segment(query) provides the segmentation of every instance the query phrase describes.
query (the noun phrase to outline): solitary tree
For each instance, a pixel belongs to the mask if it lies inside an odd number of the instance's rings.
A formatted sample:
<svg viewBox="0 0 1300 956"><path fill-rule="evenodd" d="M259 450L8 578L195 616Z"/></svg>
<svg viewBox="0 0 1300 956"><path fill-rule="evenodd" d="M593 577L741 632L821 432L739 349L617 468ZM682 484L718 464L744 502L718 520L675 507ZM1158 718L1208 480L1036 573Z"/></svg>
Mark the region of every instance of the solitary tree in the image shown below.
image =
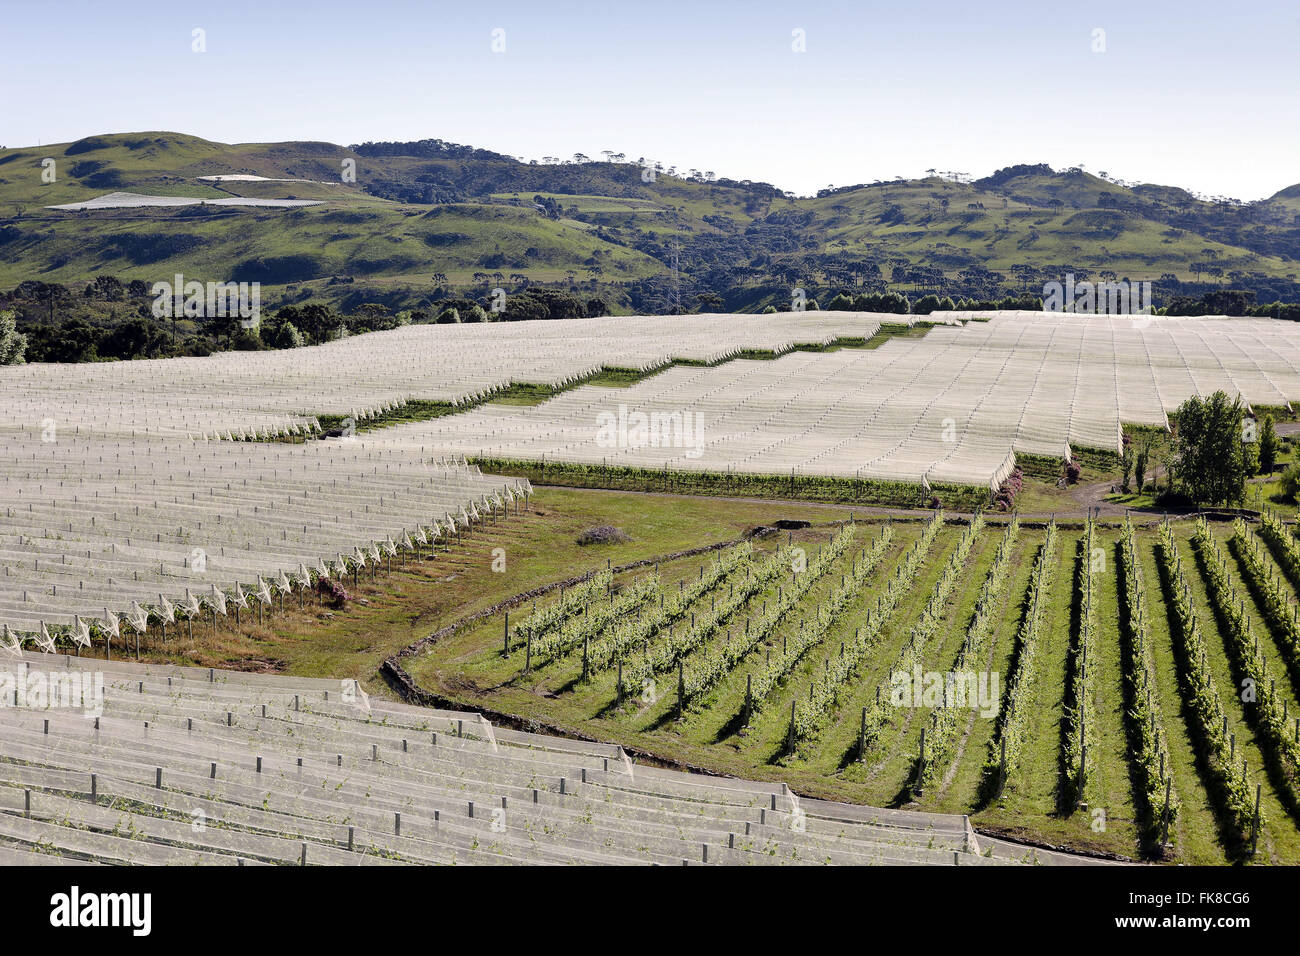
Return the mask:
<svg viewBox="0 0 1300 956"><path fill-rule="evenodd" d="M1176 464L1183 491L1194 501L1200 503L1229 503L1243 501L1249 462L1242 429L1244 412L1239 398L1229 400L1224 391L1217 391L1204 400L1194 396L1185 401L1177 411Z"/></svg>

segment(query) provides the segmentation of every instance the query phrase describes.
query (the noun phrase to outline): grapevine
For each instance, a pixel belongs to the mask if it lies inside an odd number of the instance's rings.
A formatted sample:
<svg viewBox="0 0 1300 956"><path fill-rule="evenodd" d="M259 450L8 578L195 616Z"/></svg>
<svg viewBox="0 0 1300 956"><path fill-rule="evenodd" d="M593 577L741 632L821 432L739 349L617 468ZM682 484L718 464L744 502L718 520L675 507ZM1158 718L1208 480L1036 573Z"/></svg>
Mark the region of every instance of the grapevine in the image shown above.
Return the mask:
<svg viewBox="0 0 1300 956"><path fill-rule="evenodd" d="M997 734L990 742L990 749L985 772L997 776L999 793L1010 773L1019 765L1020 748L1026 730L1028 697L1034 676L1034 664L1046 593L1050 587L1052 563L1056 534L1056 527L1054 519L1048 526L1044 542L1040 548L1032 569L1026 599L1026 611L1017 636L1018 655L1015 667L1009 678L1006 700Z"/></svg>
<svg viewBox="0 0 1300 956"><path fill-rule="evenodd" d="M1244 837L1250 830L1254 815L1245 765L1236 761L1227 728L1227 719L1219 694L1209 670L1201 627L1192 605L1191 592L1182 567L1181 555L1168 522L1161 523L1161 559L1171 586L1173 609L1178 620L1177 628L1184 664L1184 707L1195 723L1208 748L1210 769L1222 792L1225 804L1239 834Z"/></svg>
<svg viewBox="0 0 1300 956"><path fill-rule="evenodd" d="M1176 818L1179 806L1170 775L1170 761L1155 676L1155 668L1141 572L1138 562L1133 527L1126 517L1121 544L1121 558L1125 599L1124 606L1130 638L1125 666L1125 676L1131 695L1132 705L1128 715L1134 731L1134 758L1137 764L1145 797L1149 831L1153 836L1158 825L1167 833L1169 824Z"/></svg>
<svg viewBox="0 0 1300 956"><path fill-rule="evenodd" d="M1019 520L1014 516L1008 524L998 545L998 549L977 601L973 617L968 627L963 645L956 660L953 671L960 673L974 669L987 655L988 642L995 625L994 614L1004 587L1014 543L1019 533ZM945 700L944 705L934 709L927 735L927 753L923 761L919 759L915 777L918 792L933 784L954 753L960 711Z"/></svg>

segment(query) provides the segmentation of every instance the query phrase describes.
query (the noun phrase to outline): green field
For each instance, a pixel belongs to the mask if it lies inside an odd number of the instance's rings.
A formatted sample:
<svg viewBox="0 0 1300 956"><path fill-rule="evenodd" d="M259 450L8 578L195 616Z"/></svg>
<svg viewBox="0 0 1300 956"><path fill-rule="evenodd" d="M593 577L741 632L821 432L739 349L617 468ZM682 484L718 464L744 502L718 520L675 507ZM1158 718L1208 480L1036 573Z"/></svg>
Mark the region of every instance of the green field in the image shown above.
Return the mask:
<svg viewBox="0 0 1300 956"><path fill-rule="evenodd" d="M612 592L585 603L593 625L571 617L567 651L542 654L555 629L537 635L538 657L526 672L527 647L516 635L508 659L502 653L505 619L496 614L447 638L405 664L422 687L459 704L485 708L558 729L613 740L672 761L744 776L785 780L800 792L873 804L969 813L980 828L1035 842L1139 858L1163 858L1186 863L1300 862L1296 768L1261 728L1257 703L1241 701L1225 623L1214 614L1205 575L1195 568L1187 521L1176 526L1174 537L1182 557L1237 758L1246 760L1248 785L1261 787L1262 820L1256 857L1249 857L1249 834L1235 828L1215 782L1214 757L1184 705L1185 668L1159 557L1159 535L1148 527L1134 533L1160 720L1177 811L1163 852L1153 822L1164 810L1143 805L1128 703L1130 617L1119 580L1121 527L1098 525L1093 540L1091 659L1085 688L1090 712L1088 771L1081 802L1073 789L1073 766L1066 756L1076 703L1069 695L1080 632L1083 522L1059 526L1044 562L1048 576L1024 690L1022 745L1000 796L993 793L989 763L998 764L999 721L972 709L960 714L953 748L922 794L914 792L922 729L931 726L931 707L889 708L864 755L859 749L862 718L917 628L966 529L953 522L939 529L868 649L816 729L789 753L790 705L818 694L828 669L859 629L872 627L872 610L925 527L921 521L896 521L876 568L745 724L746 682L808 629L818 608L832 603L843 579L886 527L879 519L856 521L850 547L818 573L796 605L706 692L679 702L679 679L689 686L730 641L741 642L798 578L784 571L738 603L714 632L620 695L617 663L602 659L583 681L582 632L591 648L609 640L613 624L599 620L608 602L624 624L696 583L716 558L691 558L662 566L657 589L646 586L647 568L617 576ZM1030 579L1047 532L1025 521L1006 555L1004 586L992 596L992 623L980 670L996 674L1004 695L1025 653L1022 638ZM952 670L1005 529L992 523L975 533L940 606L919 659L924 671ZM1277 621L1248 596L1245 612L1281 679L1275 692L1290 716L1299 715L1295 667ZM744 570L735 570L683 606L672 627L648 632L652 654L683 638L693 613L701 629L744 581ZM803 547L811 562L837 529L821 526L762 543L744 566L756 570L783 546ZM512 634L525 633L532 608L525 605L511 614ZM1241 594L1250 595L1241 565L1230 558L1228 570ZM623 666L631 672L645 653L641 646L623 651ZM1210 533L1226 547L1232 527L1215 526ZM1294 584L1285 597L1295 607Z"/></svg>

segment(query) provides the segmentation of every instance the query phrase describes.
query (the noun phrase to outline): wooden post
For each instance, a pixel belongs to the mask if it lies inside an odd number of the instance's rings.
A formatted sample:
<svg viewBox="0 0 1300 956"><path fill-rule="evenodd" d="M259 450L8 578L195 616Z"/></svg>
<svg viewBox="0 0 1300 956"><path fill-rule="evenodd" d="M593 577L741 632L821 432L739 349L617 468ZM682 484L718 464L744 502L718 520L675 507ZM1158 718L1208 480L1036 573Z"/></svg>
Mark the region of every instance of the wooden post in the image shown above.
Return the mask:
<svg viewBox="0 0 1300 956"><path fill-rule="evenodd" d="M861 713L861 720L859 736L859 762L865 762L866 756L866 734L867 708L863 707Z"/></svg>
<svg viewBox="0 0 1300 956"><path fill-rule="evenodd" d="M917 769L916 781L913 790L914 795L919 795L923 793L923 789L921 782L924 773L926 761L926 729L922 727L920 735L920 751Z"/></svg>
<svg viewBox="0 0 1300 956"><path fill-rule="evenodd" d="M793 699L791 705L790 722L787 736L786 751L787 755L792 755L794 751L795 741L795 725L796 703Z"/></svg>
<svg viewBox="0 0 1300 956"><path fill-rule="evenodd" d="M745 703L744 711L743 726L748 726L752 715L752 708L753 704L752 695L752 673L747 675L747 681Z"/></svg>
<svg viewBox="0 0 1300 956"><path fill-rule="evenodd" d="M585 682L589 677L589 646L590 634L584 634L583 647L582 672L582 680Z"/></svg>
<svg viewBox="0 0 1300 956"><path fill-rule="evenodd" d="M1261 785L1257 784L1254 817L1252 827L1251 854L1252 857L1256 855L1258 838L1260 826L1260 807Z"/></svg>
<svg viewBox="0 0 1300 956"><path fill-rule="evenodd" d="M509 611L506 611L503 632L503 656L508 659L509 655Z"/></svg>
<svg viewBox="0 0 1300 956"><path fill-rule="evenodd" d="M1171 779L1166 777L1166 788L1165 803L1162 818L1162 837L1161 841L1163 845L1168 845L1169 839L1169 830L1171 803Z"/></svg>
<svg viewBox="0 0 1300 956"><path fill-rule="evenodd" d="M1076 803L1083 803L1084 790L1086 783L1086 743L1081 743L1080 762L1078 780L1078 791L1076 795ZM1081 728L1081 737L1082 735L1082 726Z"/></svg>

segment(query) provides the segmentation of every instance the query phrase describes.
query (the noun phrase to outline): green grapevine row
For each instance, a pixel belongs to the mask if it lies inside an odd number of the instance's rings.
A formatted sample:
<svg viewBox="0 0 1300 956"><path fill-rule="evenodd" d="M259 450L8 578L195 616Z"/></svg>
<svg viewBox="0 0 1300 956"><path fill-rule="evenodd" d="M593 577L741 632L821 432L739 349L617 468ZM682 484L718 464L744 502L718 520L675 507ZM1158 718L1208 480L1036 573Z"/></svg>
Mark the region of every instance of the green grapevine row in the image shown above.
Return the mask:
<svg viewBox="0 0 1300 956"><path fill-rule="evenodd" d="M923 666L927 644L936 631L942 619L946 603L966 568L966 560L984 524L982 516L976 514L944 567L924 609L908 635L908 640L890 667L886 669L872 704L867 707L867 713L862 725L862 739L868 751L880 742L881 735L890 722L896 708L891 700L890 690L895 673L910 675Z"/></svg>
<svg viewBox="0 0 1300 956"><path fill-rule="evenodd" d="M781 621L800 604L806 591L803 587L797 592L793 588L783 598L759 615L754 627L747 626L744 637L736 641L729 640L710 654L684 677L685 704L689 705L706 695L750 653L773 633ZM811 632L805 631L807 638L817 633L816 642L822 640L834 619L855 599L869 575L889 548L893 538L893 524L888 524L881 531L871 548L862 552L854 563L850 573L818 613Z"/></svg>
<svg viewBox="0 0 1300 956"><path fill-rule="evenodd" d="M792 721L792 744L814 738L823 728L838 705L842 694L851 690L857 670L874 644L903 594L909 591L942 525L942 514L937 512L927 524L886 585L885 593L879 597L877 607L868 609L865 624L855 630L854 638L846 644L841 654L828 662L822 680L812 682L808 699L796 704ZM764 697L776 676L782 676L794 666L795 660L774 661L779 670L764 674Z"/></svg>
<svg viewBox="0 0 1300 956"><path fill-rule="evenodd" d="M1079 597L1079 630L1073 650L1073 668L1068 692L1066 717L1068 725L1064 747L1065 764L1070 788L1077 802L1083 802L1088 772L1089 753L1094 754L1095 709L1093 705L1094 683L1091 679L1092 665L1095 648L1094 636L1095 622L1092 557L1094 544L1094 523L1090 516L1086 523L1085 533L1079 543L1080 553L1075 582Z"/></svg>
<svg viewBox="0 0 1300 956"><path fill-rule="evenodd" d="M640 579L616 596L611 595L609 600L592 599L583 609L582 613L572 615L559 626L551 628L533 642L532 658L534 667L563 656L581 646L585 640L603 632L612 622L626 617L659 595L661 591L659 574L653 573Z"/></svg>
<svg viewBox="0 0 1300 956"><path fill-rule="evenodd" d="M723 601L717 604L681 633L669 633L666 638L649 648L644 656L624 668L623 681L617 689L621 698L631 692L638 692L653 674L665 672L702 645L754 596L760 593L790 565L789 551L781 550L763 562ZM848 546L856 530L854 524L846 524L808 564L802 577L796 574L790 590L805 593L829 568Z"/></svg>
<svg viewBox="0 0 1300 956"><path fill-rule="evenodd" d="M1178 630L1185 666L1183 699L1185 712L1191 715L1210 752L1208 764L1222 791L1225 804L1235 823L1238 833L1244 837L1252 827L1253 809L1245 765L1236 761L1227 728L1226 714L1208 666L1205 645L1198 617L1193 608L1191 592L1182 567L1181 556L1168 521L1161 524L1161 559L1171 586L1174 612L1178 620Z"/></svg>
<svg viewBox="0 0 1300 956"><path fill-rule="evenodd" d="M818 609L811 626L801 622L799 633L783 644L781 652L769 658L753 683L751 700L754 708L759 710L772 692L811 648L821 641L830 625L830 619L823 609ZM863 578L875 567L892 537L892 529L890 529L890 539L877 539L878 551L874 550L869 558L859 562L858 571Z"/></svg>
<svg viewBox="0 0 1300 956"><path fill-rule="evenodd" d="M1300 740L1288 733L1287 715L1279 701L1274 680L1271 676L1266 659L1257 637L1252 637L1250 622L1245 613L1245 597L1239 594L1232 583L1224 555L1202 517L1197 523L1193 539L1202 558L1208 591L1222 618L1227 624L1225 637L1242 673L1253 685L1244 691L1243 701L1254 704L1256 721L1262 727L1271 747L1286 766L1294 779L1300 780ZM1248 696L1252 689L1254 696L1253 703ZM1297 723L1297 736L1300 736L1300 723Z"/></svg>
<svg viewBox="0 0 1300 956"><path fill-rule="evenodd" d="M1272 624L1288 666L1295 673L1300 673L1300 604L1291 604L1286 586L1275 575L1256 538L1250 534L1245 523L1239 519L1234 524L1233 543L1263 602L1267 616Z"/></svg>
<svg viewBox="0 0 1300 956"><path fill-rule="evenodd" d="M1126 516L1121 545L1121 560L1124 577L1125 609L1131 638L1125 670L1133 701L1129 716L1136 733L1134 760L1138 767L1145 796L1145 804L1150 817L1148 824L1153 834L1159 822L1171 823L1178 813L1178 803L1170 779L1170 761L1155 676L1155 668L1141 572L1138 562L1133 526ZM1163 808L1167 795L1168 809ZM1155 817L1157 812L1161 815L1160 822Z"/></svg>
<svg viewBox="0 0 1300 956"><path fill-rule="evenodd" d="M1266 511L1261 514L1261 525L1260 534L1270 545L1278 562L1290 580L1293 587L1300 591L1300 544L1295 536L1288 534L1285 526L1272 512Z"/></svg>
<svg viewBox="0 0 1300 956"><path fill-rule="evenodd" d="M982 665L987 655L988 643L996 622L995 614L1006 579L1014 543L1019 533L1019 520L1013 516L1002 536L993 562L976 603L975 611L953 669L957 673L984 669ZM946 705L934 709L927 735L927 754L915 771L916 791L921 791L933 784L954 754L961 709Z"/></svg>
<svg viewBox="0 0 1300 956"><path fill-rule="evenodd" d="M656 605L649 606L637 617L617 621L599 640L592 643L589 649L589 666L592 673L603 671L636 648L645 646L651 638L683 617L694 603L749 566L754 554L753 546L747 541L728 550L701 570L700 577L664 598Z"/></svg>
<svg viewBox="0 0 1300 956"><path fill-rule="evenodd" d="M1050 523L1032 569L1026 598L1027 608L1017 636L1018 656L1014 670L1009 678L1005 704L997 734L990 742L990 749L985 772L999 774L999 789L1019 761L1021 743L1026 730L1028 698L1034 675L1034 664L1046 593L1050 587L1056 534L1055 520Z"/></svg>
<svg viewBox="0 0 1300 956"><path fill-rule="evenodd" d="M514 628L511 647L526 644L530 637L534 640L561 624L588 604L608 592L614 575L608 569L591 574L587 579L563 591L559 599L535 611Z"/></svg>

